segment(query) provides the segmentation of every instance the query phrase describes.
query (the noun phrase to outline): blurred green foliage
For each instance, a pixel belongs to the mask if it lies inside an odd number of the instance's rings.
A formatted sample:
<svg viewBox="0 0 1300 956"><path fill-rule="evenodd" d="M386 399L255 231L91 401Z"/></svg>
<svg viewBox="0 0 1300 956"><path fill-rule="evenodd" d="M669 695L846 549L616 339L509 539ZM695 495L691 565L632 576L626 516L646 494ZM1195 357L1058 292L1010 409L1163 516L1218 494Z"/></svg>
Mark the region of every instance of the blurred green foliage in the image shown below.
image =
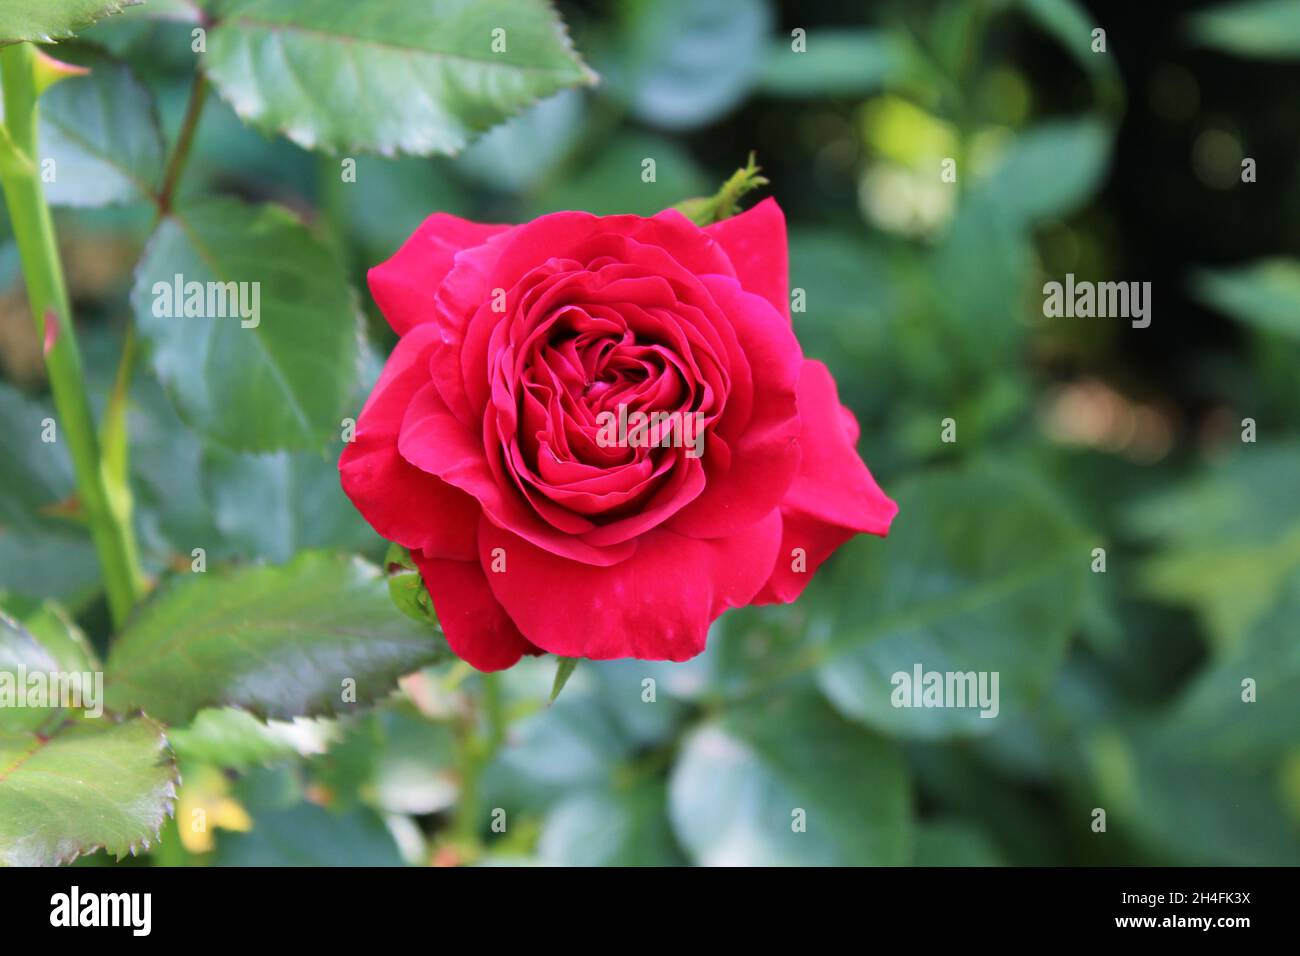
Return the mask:
<svg viewBox="0 0 1300 956"><path fill-rule="evenodd" d="M794 606L732 611L717 624L706 654L686 664L583 662L556 703L546 706L556 661L527 659L490 692L462 665L423 670L373 713L266 725L236 711L209 710L171 734L194 806L237 806L207 843L165 832L158 862L214 864L831 864L1300 863L1300 448L1300 249L1273 249L1257 261L1186 263L1180 281L1219 335L1191 387L1164 396L1142 386L1163 353L1132 356L1144 334L1123 321L1043 319L1040 287L1065 273L1135 280L1117 231L1116 165L1146 162L1122 152L1126 119L1158 96L1126 85L1115 51L1145 41L1111 29L1107 54L1092 50L1095 16L1074 0L937 0L811 7L808 23L764 0L561 5L576 46L603 82L550 97L449 159L357 157L356 183L339 183L339 159L250 131L221 98L208 103L183 191L279 201L302 213L317 243L303 255L339 254L355 286L433 210L509 222L564 208L648 214L713 188L754 148L790 221L790 283L807 296L793 323L807 355L826 361L863 426L860 452L902 509L891 537L849 543ZM211 561L284 563L303 547L384 554L337 488L336 453L205 446L163 396L177 384L148 374L134 378L128 412L136 518L149 571L159 574L205 541ZM13 614L30 599L58 599L102 646L107 624L88 537L55 506L72 494L71 471L24 429L0 429L0 587ZM151 19L143 7L84 32L110 54L69 46L69 58L99 59L96 110L78 102L73 80L44 113L52 150L81 128L106 156L133 150L161 174L152 104L128 93L143 82L170 138L180 124L192 64L186 20ZM81 211L79 197L52 191L96 396L107 396L127 315L131 266L151 228L148 211L128 205ZM1300 54L1293 2L1255 0L1170 22L1168 30L1243 74ZM0 250L3 421L36 420L50 414L9 248ZM894 708L889 676L918 662L931 670L1000 672L1001 713ZM330 380L302 386L329 405L358 406L392 337L367 300L369 345L350 394L330 394ZM1300 218L1300 165L1295 127L1285 132L1293 166L1231 191L1273 190L1278 220ZM1155 322L1166 348L1183 320L1160 287ZM93 188L129 200L132 178L105 167ZM153 362L190 362L184 342L150 341ZM149 246L154 258L187 255L181 235ZM1257 419L1258 441L1242 442L1242 418ZM940 179L943 160L956 160L956 182ZM642 181L642 159L656 160L655 182Z"/></svg>

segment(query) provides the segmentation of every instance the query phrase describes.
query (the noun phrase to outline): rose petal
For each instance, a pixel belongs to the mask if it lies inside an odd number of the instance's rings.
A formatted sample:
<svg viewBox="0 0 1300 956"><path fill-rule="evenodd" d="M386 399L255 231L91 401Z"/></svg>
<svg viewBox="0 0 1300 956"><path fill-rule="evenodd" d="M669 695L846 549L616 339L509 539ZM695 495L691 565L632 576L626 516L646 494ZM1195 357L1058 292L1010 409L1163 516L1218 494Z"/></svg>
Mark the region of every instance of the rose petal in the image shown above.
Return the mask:
<svg viewBox="0 0 1300 956"><path fill-rule="evenodd" d="M754 603L787 603L797 598L820 565L841 545L859 532L886 536L898 506L883 493L856 452L857 422L839 402L835 384L828 369L818 361L806 360L799 380L799 399L802 428L800 443L802 456L799 471L781 507L783 523L782 543L773 574ZM803 549L805 571L793 571L793 550Z"/></svg>
<svg viewBox="0 0 1300 956"><path fill-rule="evenodd" d="M479 535L481 561L488 562L495 548L504 549L506 572L488 575L490 588L530 642L562 656L608 659L627 657L651 660L687 660L704 650L709 624L728 608L746 605L772 573L782 527L776 511L733 537L704 540L689 538L659 527L640 538L635 555L620 564L597 568L561 559L484 520Z"/></svg>
<svg viewBox="0 0 1300 956"><path fill-rule="evenodd" d="M398 452L398 431L411 399L428 381L428 357L438 338L433 326L418 327L397 344L357 421L355 440L345 446L339 462L341 484L346 494L377 533L408 548L425 550L432 555L463 560L475 559L479 506L472 497L408 463Z"/></svg>
<svg viewBox="0 0 1300 956"><path fill-rule="evenodd" d="M794 512L782 512L783 528L782 539L772 576L753 600L754 604L790 603L798 598L817 570L839 547L855 536L857 532Z"/></svg>
<svg viewBox="0 0 1300 956"><path fill-rule="evenodd" d="M541 520L517 491L498 482L487 462L482 433L476 434L462 424L447 408L436 386L430 382L419 390L408 405L397 443L400 455L417 468L434 475L474 497L493 520L555 554L590 564L609 564L624 560L636 549L636 542L625 542L605 548L596 548L576 537L558 531Z"/></svg>
<svg viewBox="0 0 1300 956"><path fill-rule="evenodd" d="M426 219L391 258L368 271L368 282L373 298L396 333L401 337L418 325L432 321L435 317L434 298L439 286L451 268L456 254L464 249L482 244L493 235L514 228L506 225L476 223L443 213L435 213Z"/></svg>
<svg viewBox="0 0 1300 956"><path fill-rule="evenodd" d="M745 383L733 368L733 382L737 388L748 387L752 395L748 423L729 444L730 458L718 454L718 434L705 434L700 458L708 476L704 491L670 520L672 530L693 537L713 537L731 535L774 510L784 498L799 468L801 431L797 393L803 357L790 327L762 297L741 290L735 280L708 276L705 283L731 320L739 340L744 343L744 360L748 361L751 383ZM718 431L725 435L727 410Z"/></svg>
<svg viewBox="0 0 1300 956"><path fill-rule="evenodd" d="M543 653L524 638L490 590L485 573L477 560L459 561L438 559L416 552L411 553L433 602L440 626L455 654L481 671L498 671L513 666L523 654Z"/></svg>
<svg viewBox="0 0 1300 956"><path fill-rule="evenodd" d="M708 226L704 231L719 244L728 255L743 288L766 298L788 322L790 318L788 291L788 243L784 214L775 200L769 197L743 213Z"/></svg>
<svg viewBox="0 0 1300 956"><path fill-rule="evenodd" d="M845 418L845 410L839 401L835 383L826 365L814 360L805 360L801 371L798 394L802 429L800 437L801 461L797 475L782 503L782 510L796 511L851 530L885 536L898 506L882 492L856 450L848 423L857 421Z"/></svg>

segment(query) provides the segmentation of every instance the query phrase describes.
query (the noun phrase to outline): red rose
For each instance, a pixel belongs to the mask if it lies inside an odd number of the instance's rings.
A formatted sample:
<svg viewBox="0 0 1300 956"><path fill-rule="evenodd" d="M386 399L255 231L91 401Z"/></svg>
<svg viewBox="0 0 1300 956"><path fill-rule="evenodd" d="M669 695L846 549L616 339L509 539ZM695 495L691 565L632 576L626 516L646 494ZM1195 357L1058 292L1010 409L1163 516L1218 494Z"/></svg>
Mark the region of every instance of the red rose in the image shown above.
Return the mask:
<svg viewBox="0 0 1300 956"><path fill-rule="evenodd" d="M392 258L368 273L375 300L400 338L339 462L344 490L380 535L411 549L454 653L483 671L510 667L526 652L590 658L689 659L704 649L708 625L729 607L795 600L819 564L856 532L885 534L896 511L854 451L859 429L824 365L804 358L791 328L787 299L787 246L783 213L771 199L738 216L702 229L671 209L651 218L560 212L517 226L475 224L442 213L431 216Z"/></svg>

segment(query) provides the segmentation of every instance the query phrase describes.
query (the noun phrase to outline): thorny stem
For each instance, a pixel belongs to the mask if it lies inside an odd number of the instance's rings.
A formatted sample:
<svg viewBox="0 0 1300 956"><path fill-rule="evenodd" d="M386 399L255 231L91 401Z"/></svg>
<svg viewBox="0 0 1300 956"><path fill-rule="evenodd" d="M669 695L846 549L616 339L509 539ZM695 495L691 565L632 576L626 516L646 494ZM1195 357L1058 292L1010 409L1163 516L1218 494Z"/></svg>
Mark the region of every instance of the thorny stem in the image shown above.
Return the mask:
<svg viewBox="0 0 1300 956"><path fill-rule="evenodd" d="M0 49L0 74L3 78L4 126L0 133L0 179L19 251L29 301L39 336L44 340L46 363L62 433L69 445L78 495L94 542L115 627L120 627L143 592L143 578L137 565L133 528L112 508L101 461L99 442L86 389L51 214L42 191L37 148L37 100L31 44L19 43Z"/></svg>

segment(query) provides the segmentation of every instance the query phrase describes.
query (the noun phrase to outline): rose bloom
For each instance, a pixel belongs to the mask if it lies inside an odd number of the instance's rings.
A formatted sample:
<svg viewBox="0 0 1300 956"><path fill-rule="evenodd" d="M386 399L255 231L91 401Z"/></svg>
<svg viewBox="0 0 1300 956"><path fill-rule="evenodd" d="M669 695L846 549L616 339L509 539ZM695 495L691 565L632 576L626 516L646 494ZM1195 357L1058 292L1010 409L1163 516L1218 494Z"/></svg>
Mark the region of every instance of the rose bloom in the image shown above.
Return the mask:
<svg viewBox="0 0 1300 956"><path fill-rule="evenodd" d="M702 229L672 209L650 218L558 212L518 226L478 224L440 213L428 218L393 257L370 271L368 285L399 339L340 459L341 485L378 534L411 550L452 651L479 670L496 670L543 651L570 657L687 660L704 650L709 624L730 607L794 601L827 556L857 532L885 535L896 511L857 454L858 426L824 364L804 358L790 324L785 216L771 198L742 214ZM605 422L662 413L701 428L695 450L672 425L612 442Z"/></svg>

